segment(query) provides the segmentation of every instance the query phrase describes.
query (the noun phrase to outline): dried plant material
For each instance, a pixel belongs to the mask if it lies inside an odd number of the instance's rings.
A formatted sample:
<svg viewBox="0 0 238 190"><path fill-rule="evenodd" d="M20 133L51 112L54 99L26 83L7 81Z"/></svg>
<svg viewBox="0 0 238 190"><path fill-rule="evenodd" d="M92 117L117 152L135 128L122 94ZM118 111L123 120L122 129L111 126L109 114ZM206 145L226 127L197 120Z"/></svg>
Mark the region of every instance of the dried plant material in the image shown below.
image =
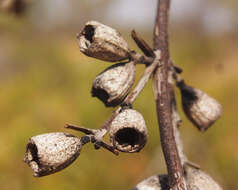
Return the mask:
<svg viewBox="0 0 238 190"><path fill-rule="evenodd" d="M145 146L147 139L147 130L145 122L143 117L140 113L135 110L131 109L125 109L115 117L111 124L109 134L110 132L110 140L113 146L118 150L122 152L126 152L131 153L138 152Z"/></svg>
<svg viewBox="0 0 238 190"><path fill-rule="evenodd" d="M185 166L185 177L188 189L191 190L222 190L222 189L209 175L202 171L202 170L187 166Z"/></svg>
<svg viewBox="0 0 238 190"><path fill-rule="evenodd" d="M199 89L188 86L183 82L180 82L178 85L180 89L182 95L182 99L183 109L186 115L195 126L201 131L205 131L221 116L222 112L222 107L216 100L205 93Z"/></svg>
<svg viewBox="0 0 238 190"><path fill-rule="evenodd" d="M85 24L85 25L84 29L78 34L79 45L80 47L80 51L88 56L96 58L101 60L108 61L112 61L112 62L124 60L129 58L129 50L127 42L122 38L119 32L112 28L102 24L96 21L90 21Z"/></svg>
<svg viewBox="0 0 238 190"><path fill-rule="evenodd" d="M93 97L96 97L100 99L107 107L111 106L113 107L119 105L125 98L128 94L134 82L135 78L135 74L136 70L134 62L130 62L128 63L122 63L116 64L108 68L96 77L93 83L91 92Z"/></svg>
<svg viewBox="0 0 238 190"><path fill-rule="evenodd" d="M142 181L133 188L132 190L168 190L170 189L168 183L168 176L166 175L156 175L152 176Z"/></svg>
<svg viewBox="0 0 238 190"><path fill-rule="evenodd" d="M59 132L54 133L49 133L31 137L26 147L26 151L24 161L31 167L34 172L34 177L39 177L52 174L61 170L68 166L79 156L82 145L80 139L70 134Z"/></svg>

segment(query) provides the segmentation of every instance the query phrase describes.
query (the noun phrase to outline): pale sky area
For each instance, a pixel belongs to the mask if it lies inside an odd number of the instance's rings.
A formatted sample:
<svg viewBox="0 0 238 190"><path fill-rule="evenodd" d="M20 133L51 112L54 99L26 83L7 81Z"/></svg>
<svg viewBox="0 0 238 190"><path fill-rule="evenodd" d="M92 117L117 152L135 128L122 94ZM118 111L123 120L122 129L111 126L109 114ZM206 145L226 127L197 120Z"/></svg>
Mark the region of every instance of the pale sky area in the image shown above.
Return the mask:
<svg viewBox="0 0 238 190"><path fill-rule="evenodd" d="M170 19L177 21L185 20L191 17L200 17L203 23L205 28L210 32L224 32L231 29L236 24L234 19L235 17L233 13L227 8L222 7L222 5L216 4L212 4L205 0L172 0L171 7L171 14ZM143 27L147 27L153 25L155 17L156 10L157 0L136 0L136 7L135 5L135 1L121 0L117 1L116 0L108 10L107 15L107 19L114 22L118 23L122 26L126 26L135 25ZM120 7L120 9L117 8Z"/></svg>
<svg viewBox="0 0 238 190"><path fill-rule="evenodd" d="M172 21L180 22L188 19L195 18L200 19L204 28L207 32L220 33L228 31L234 27L238 25L235 15L231 10L225 7L217 2L215 4L211 1L201 0L172 0L171 7L171 15L170 17ZM106 8L106 10L99 8L91 17L98 19L103 17L104 23L112 24L119 26L132 28L145 28L153 26L157 4L157 0L115 0L111 2L110 6ZM71 20L79 8L69 4L74 1L64 0L41 0L41 2L45 2L41 6L41 10L43 9L45 12L40 19L45 20L48 24L48 27L50 27L54 24L59 24L66 23ZM100 0L87 0L87 3L91 3L95 7ZM86 0L81 0L81 2L77 2L77 6L79 6L84 3L84 5ZM80 10L83 14L87 15L87 10ZM47 23L36 22L43 25L47 24Z"/></svg>

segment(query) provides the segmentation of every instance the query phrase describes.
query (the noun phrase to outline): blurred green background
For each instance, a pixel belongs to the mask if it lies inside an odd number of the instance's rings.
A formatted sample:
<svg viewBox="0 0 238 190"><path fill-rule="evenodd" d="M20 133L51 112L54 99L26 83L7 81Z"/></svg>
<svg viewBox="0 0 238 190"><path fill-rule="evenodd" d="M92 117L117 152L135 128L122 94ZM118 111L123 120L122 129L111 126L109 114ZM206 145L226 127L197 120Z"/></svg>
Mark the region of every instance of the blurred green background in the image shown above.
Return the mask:
<svg viewBox="0 0 238 190"><path fill-rule="evenodd" d="M6 0L1 0L0 4L1 8L0 17L0 143L0 186L2 190L48 190L83 189L87 190L104 189L129 189L146 177L156 174L166 172L164 160L161 151L154 99L150 81L136 101L134 107L144 115L149 131L149 139L147 145L140 153L132 154L121 154L117 157L103 149L95 150L92 145L85 146L79 158L70 166L66 169L53 175L40 178L33 178L31 169L23 162L25 147L29 138L38 134L59 131L68 132L78 135L82 134L64 129L65 123L77 124L92 128L97 128L109 117L113 109L105 108L101 102L90 95L91 84L95 76L111 64L87 57L80 53L76 39L76 33L80 31L86 21L94 19L118 29L127 40L131 48L138 50L130 37L130 32L133 28L151 44L156 4L156 0L147 1L143 0L138 0L136 6L130 1L107 1L103 0L87 1L60 0L40 1L28 0L25 8L15 14L13 9L9 9L8 4L1 5ZM175 63L184 69L183 77L189 84L203 90L215 98L223 105L224 115L206 133L202 134L186 119L180 107L180 94L176 91L179 108L183 122L181 130L186 152L190 160L198 164L227 190L238 189L237 177L238 173L238 154L237 150L238 136L237 104L238 88L238 23L237 19L238 6L237 1L215 1L196 0L190 1L172 1L172 8L170 30L170 46L171 56ZM137 81L143 71L143 66L137 66Z"/></svg>

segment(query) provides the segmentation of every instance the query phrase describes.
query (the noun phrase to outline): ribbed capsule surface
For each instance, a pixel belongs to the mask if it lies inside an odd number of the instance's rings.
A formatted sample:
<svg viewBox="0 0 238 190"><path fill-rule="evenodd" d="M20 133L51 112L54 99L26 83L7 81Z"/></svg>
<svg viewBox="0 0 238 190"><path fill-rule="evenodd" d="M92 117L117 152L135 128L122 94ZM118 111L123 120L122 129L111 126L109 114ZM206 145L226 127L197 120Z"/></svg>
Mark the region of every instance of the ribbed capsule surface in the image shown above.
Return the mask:
<svg viewBox="0 0 238 190"><path fill-rule="evenodd" d="M91 92L93 97L97 97L98 98L108 107L113 107L119 105L124 99L128 94L133 84L134 83L136 70L134 62L129 62L127 63L122 63L116 64L108 68L100 74L94 79Z"/></svg>
<svg viewBox="0 0 238 190"><path fill-rule="evenodd" d="M201 131L205 131L221 116L222 112L222 106L213 98L208 95L202 91L196 88L191 87L184 84L180 85L180 87L181 92L182 96L182 101L183 109L186 115L193 124Z"/></svg>
<svg viewBox="0 0 238 190"><path fill-rule="evenodd" d="M133 188L132 190L169 190L170 188L169 189L168 176L166 175L156 175L152 176L142 181Z"/></svg>
<svg viewBox="0 0 238 190"><path fill-rule="evenodd" d="M101 60L114 62L124 60L129 58L129 48L127 43L122 37L119 32L112 28L96 21L90 21L85 24L85 26L82 31L78 34L78 38L80 49L80 51L88 56L96 58Z"/></svg>
<svg viewBox="0 0 238 190"><path fill-rule="evenodd" d="M147 139L147 130L145 122L143 117L140 113L135 110L131 109L125 109L115 117L111 124L110 129L109 131L111 144L118 150L122 152L126 152L131 153L138 152L145 146Z"/></svg>
<svg viewBox="0 0 238 190"><path fill-rule="evenodd" d="M191 190L222 190L222 189L209 175L202 171L202 170L190 167L185 167L185 177L188 189Z"/></svg>
<svg viewBox="0 0 238 190"><path fill-rule="evenodd" d="M79 156L82 145L81 144L80 139L70 134L59 132L54 133L49 133L31 137L26 147L26 151L24 161L31 167L34 172L34 177L39 177L52 174L59 171L63 169L69 165Z"/></svg>

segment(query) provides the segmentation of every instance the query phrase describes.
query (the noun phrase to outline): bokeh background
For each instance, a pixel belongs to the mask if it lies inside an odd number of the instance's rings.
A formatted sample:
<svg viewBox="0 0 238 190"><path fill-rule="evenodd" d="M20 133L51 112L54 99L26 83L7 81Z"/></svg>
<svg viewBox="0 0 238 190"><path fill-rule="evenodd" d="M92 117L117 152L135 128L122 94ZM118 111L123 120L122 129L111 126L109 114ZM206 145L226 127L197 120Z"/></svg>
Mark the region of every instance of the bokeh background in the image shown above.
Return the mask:
<svg viewBox="0 0 238 190"><path fill-rule="evenodd" d="M150 81L136 101L134 107L144 115L149 131L149 139L147 145L139 154L121 154L117 157L104 150L94 150L92 145L85 146L80 156L70 167L56 174L40 178L33 178L31 169L23 162L26 143L30 137L38 134L59 131L70 132L76 135L82 134L64 129L65 123L77 124L92 128L97 128L109 117L113 109L105 108L100 101L90 95L91 85L95 76L111 64L87 57L80 53L76 39L76 35L87 20L97 20L118 29L129 43L131 48L138 50L130 37L130 32L133 28L152 45L153 22L155 18L156 0L138 0L134 1L118 0L82 0L78 1L70 0L26 0L26 7L10 8L11 0L1 0L0 25L0 152L0 186L2 190L53 190L78 189L89 190L102 189L106 190L117 189L129 189L144 178L155 174L167 172L161 150L153 95ZM238 138L237 100L238 92L238 2L234 0L172 0L170 19L170 49L172 58L177 65L184 69L183 76L189 84L203 90L218 100L224 106L224 115L206 133L202 134L186 119L180 107L180 93L176 91L179 108L183 122L181 130L186 152L190 160L198 164L227 190L233 190L238 189L237 177L238 173L238 154L237 150ZM137 81L143 72L144 66L137 66Z"/></svg>

